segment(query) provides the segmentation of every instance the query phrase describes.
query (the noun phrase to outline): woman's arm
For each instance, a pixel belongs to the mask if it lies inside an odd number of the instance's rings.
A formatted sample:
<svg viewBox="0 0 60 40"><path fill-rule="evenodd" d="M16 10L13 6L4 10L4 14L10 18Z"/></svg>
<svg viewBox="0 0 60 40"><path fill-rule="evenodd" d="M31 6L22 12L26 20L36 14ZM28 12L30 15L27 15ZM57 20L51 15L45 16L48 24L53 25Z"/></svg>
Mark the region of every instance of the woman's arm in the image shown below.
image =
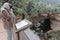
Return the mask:
<svg viewBox="0 0 60 40"><path fill-rule="evenodd" d="M11 18L11 15L10 17L9 13L5 10L2 11L3 16L7 18Z"/></svg>

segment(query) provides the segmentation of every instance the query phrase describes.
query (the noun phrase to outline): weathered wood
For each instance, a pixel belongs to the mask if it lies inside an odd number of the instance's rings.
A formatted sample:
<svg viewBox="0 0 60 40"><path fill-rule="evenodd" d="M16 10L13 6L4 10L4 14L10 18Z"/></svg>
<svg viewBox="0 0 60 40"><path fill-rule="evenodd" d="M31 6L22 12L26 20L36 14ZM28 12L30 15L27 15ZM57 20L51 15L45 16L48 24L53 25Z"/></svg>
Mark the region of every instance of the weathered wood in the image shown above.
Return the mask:
<svg viewBox="0 0 60 40"><path fill-rule="evenodd" d="M16 40L18 40L18 33L16 33L16 29L17 30L15 26L16 21L15 20L14 18L13 20L13 29L12 27L13 31L13 32L12 36L13 34L13 39Z"/></svg>
<svg viewBox="0 0 60 40"><path fill-rule="evenodd" d="M14 40L18 40L18 33L14 32L16 31L15 27L13 27L13 38Z"/></svg>

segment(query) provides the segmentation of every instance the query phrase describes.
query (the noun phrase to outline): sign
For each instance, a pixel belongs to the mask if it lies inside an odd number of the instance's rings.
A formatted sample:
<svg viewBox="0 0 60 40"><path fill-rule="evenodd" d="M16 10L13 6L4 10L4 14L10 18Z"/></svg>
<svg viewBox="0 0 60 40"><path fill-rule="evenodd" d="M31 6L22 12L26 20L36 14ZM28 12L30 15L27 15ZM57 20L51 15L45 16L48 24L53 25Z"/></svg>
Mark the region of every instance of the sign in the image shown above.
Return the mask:
<svg viewBox="0 0 60 40"><path fill-rule="evenodd" d="M28 27L30 26L28 25L32 25L32 22L31 22L26 19L23 20L15 24L17 29L21 29L20 30L25 28Z"/></svg>

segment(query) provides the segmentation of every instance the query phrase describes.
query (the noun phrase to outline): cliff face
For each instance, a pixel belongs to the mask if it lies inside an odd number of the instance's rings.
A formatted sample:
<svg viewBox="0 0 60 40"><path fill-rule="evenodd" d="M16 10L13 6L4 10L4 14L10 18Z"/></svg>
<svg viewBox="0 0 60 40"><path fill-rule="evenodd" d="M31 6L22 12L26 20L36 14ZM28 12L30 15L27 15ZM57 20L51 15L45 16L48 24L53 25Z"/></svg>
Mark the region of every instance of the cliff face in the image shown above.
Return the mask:
<svg viewBox="0 0 60 40"><path fill-rule="evenodd" d="M55 16L56 20L60 21L60 14L56 14Z"/></svg>
<svg viewBox="0 0 60 40"><path fill-rule="evenodd" d="M5 30L4 27L2 19L0 17L0 40L7 40L7 35Z"/></svg>

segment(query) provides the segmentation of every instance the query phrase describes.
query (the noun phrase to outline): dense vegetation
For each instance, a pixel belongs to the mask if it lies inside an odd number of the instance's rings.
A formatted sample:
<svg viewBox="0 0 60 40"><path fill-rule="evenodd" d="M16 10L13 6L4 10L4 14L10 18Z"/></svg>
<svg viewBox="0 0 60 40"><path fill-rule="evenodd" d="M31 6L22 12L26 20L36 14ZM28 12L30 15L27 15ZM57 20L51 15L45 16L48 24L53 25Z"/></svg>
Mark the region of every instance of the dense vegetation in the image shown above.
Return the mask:
<svg viewBox="0 0 60 40"><path fill-rule="evenodd" d="M54 31L47 33L47 35L46 40L60 40L60 31Z"/></svg>
<svg viewBox="0 0 60 40"><path fill-rule="evenodd" d="M59 6L59 4L57 5L58 4L54 2L50 2L50 0L9 0L10 3L13 4L14 8L14 13L17 15L19 15L23 13L39 13L37 12L43 13L44 11L44 13L48 11L56 12L57 10L57 6ZM4 0L0 0L0 8L2 4L3 4Z"/></svg>

